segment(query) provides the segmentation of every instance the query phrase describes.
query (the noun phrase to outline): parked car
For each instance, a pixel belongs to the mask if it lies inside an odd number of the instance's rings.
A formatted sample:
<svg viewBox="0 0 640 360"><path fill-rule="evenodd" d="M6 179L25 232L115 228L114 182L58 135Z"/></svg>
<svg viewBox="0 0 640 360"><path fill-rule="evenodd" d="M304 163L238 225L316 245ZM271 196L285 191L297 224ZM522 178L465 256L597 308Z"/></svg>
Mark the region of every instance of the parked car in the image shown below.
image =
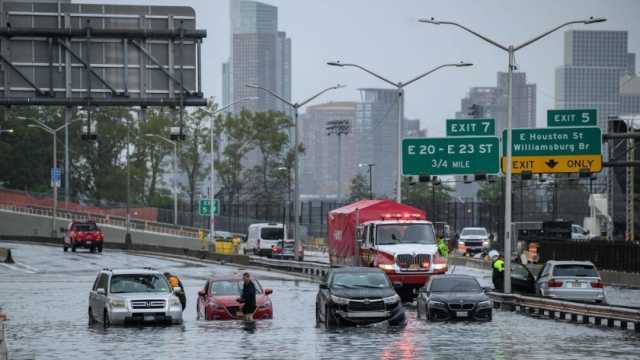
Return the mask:
<svg viewBox="0 0 640 360"><path fill-rule="evenodd" d="M343 325L363 325L387 321L392 327L406 324L405 310L392 284L384 272L378 268L356 267L342 267L332 269L323 280L320 285L316 300L316 323L324 323L326 327L331 327Z"/></svg>
<svg viewBox="0 0 640 360"><path fill-rule="evenodd" d="M197 309L197 318L207 320L228 320L237 319L241 304L237 301L241 294L243 285L243 281L241 277L231 276L233 277L212 277L207 280L203 288L198 292ZM273 318L273 310L272 303L269 296L272 294L272 289L263 289L261 285L257 279L252 279L256 290L256 310L253 316L254 319L269 319Z"/></svg>
<svg viewBox="0 0 640 360"><path fill-rule="evenodd" d="M100 253L103 251L104 235L102 231L94 221L74 221L69 224L67 228L60 228L60 230L64 235L64 241L63 248L66 253L70 247L72 252L75 252L78 247L88 248L93 254L96 250Z"/></svg>
<svg viewBox="0 0 640 360"><path fill-rule="evenodd" d="M255 224L251 224L248 229L247 240L245 247L245 252L263 256L271 257L273 252L273 247L278 245L285 239L285 228L283 224L279 223L257 223Z"/></svg>
<svg viewBox="0 0 640 360"><path fill-rule="evenodd" d="M465 275L439 275L431 278L420 291L417 300L417 314L418 318L424 318L430 321L442 321L460 319L467 320L492 321L492 315L493 303L486 294L484 290L473 276Z"/></svg>
<svg viewBox="0 0 640 360"><path fill-rule="evenodd" d="M484 251L488 251L490 246L489 235L486 229L482 227L468 227L462 229L458 240L458 244L463 250L466 255L473 255Z"/></svg>
<svg viewBox="0 0 640 360"><path fill-rule="evenodd" d="M572 224L571 227L571 240L591 240L593 237L588 230L585 229L581 226L576 224Z"/></svg>
<svg viewBox="0 0 640 360"><path fill-rule="evenodd" d="M536 290L538 295L555 299L590 302L601 303L606 303L606 296L603 283L599 274L594 264L588 261L548 261L542 269L536 284Z"/></svg>
<svg viewBox="0 0 640 360"><path fill-rule="evenodd" d="M531 295L535 294L535 277L529 268L521 263L520 262L512 261L511 264L511 281L512 291L514 292Z"/></svg>
<svg viewBox="0 0 640 360"><path fill-rule="evenodd" d="M89 324L100 322L105 326L135 323L155 323L178 324L182 323L182 305L176 294L181 291L180 287L172 289L164 275L159 271L148 269L105 269L99 272L90 292L88 312Z"/></svg>

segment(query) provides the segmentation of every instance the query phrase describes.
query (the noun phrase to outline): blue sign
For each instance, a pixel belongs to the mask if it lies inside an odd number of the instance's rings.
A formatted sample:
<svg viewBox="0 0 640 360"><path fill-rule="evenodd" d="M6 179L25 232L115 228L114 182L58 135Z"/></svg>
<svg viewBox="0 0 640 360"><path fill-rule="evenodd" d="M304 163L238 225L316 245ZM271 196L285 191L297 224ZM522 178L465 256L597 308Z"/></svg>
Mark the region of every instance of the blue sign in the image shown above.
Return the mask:
<svg viewBox="0 0 640 360"><path fill-rule="evenodd" d="M52 186L59 187L61 182L61 169L56 167L55 168L51 168L51 180Z"/></svg>

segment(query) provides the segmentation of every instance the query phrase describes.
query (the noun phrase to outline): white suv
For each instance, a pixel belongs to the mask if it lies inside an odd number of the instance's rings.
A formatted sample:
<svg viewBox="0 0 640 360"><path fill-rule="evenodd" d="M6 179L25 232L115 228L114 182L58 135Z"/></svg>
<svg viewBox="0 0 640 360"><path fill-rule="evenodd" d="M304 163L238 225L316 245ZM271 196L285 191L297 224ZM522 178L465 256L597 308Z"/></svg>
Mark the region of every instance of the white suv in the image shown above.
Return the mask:
<svg viewBox="0 0 640 360"><path fill-rule="evenodd" d="M174 294L182 290L178 288L172 289L162 272L150 269L104 269L98 273L89 296L89 306L88 311L89 323L102 322L105 327L115 324L158 322L172 324L182 324L182 308L180 299Z"/></svg>

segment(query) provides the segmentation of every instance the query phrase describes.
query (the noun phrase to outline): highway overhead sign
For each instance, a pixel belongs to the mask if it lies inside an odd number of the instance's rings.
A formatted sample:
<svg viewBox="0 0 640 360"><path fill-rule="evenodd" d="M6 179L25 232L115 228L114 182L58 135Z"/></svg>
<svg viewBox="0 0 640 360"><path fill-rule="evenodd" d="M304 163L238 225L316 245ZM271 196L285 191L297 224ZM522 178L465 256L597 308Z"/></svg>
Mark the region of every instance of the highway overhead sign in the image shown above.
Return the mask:
<svg viewBox="0 0 640 360"><path fill-rule="evenodd" d="M584 110L547 110L547 127L553 127L578 126L597 126L597 111L594 109L588 109Z"/></svg>
<svg viewBox="0 0 640 360"><path fill-rule="evenodd" d="M524 171L529 171L533 173L567 173L578 172L582 169L586 169L590 172L599 172L602 168L602 160L601 151L602 135L599 127L558 127L556 128L522 129L513 129L512 166L513 173L520 173ZM507 134L506 129L503 133L503 154L506 153ZM502 170L506 173L506 157L502 158Z"/></svg>
<svg viewBox="0 0 640 360"><path fill-rule="evenodd" d="M446 136L495 136L495 119L489 118L482 119L446 119Z"/></svg>
<svg viewBox="0 0 640 360"><path fill-rule="evenodd" d="M527 171L533 173L576 173L583 169L588 169L589 172L600 172L602 169L602 155L577 155L575 156L518 156L512 158L512 173L517 174ZM502 157L502 168L504 173L506 168L506 157Z"/></svg>
<svg viewBox="0 0 640 360"><path fill-rule="evenodd" d="M414 138L404 139L402 145L402 167L404 176L423 174L438 175L472 174L481 173L493 174L499 172L499 143L497 137L475 137L424 138Z"/></svg>
<svg viewBox="0 0 640 360"><path fill-rule="evenodd" d="M602 136L600 128L596 127L573 127L561 128L513 129L513 137L512 156L524 156L547 155L559 156L562 155L601 155L601 150ZM503 132L503 154L506 154L507 133L506 128Z"/></svg>

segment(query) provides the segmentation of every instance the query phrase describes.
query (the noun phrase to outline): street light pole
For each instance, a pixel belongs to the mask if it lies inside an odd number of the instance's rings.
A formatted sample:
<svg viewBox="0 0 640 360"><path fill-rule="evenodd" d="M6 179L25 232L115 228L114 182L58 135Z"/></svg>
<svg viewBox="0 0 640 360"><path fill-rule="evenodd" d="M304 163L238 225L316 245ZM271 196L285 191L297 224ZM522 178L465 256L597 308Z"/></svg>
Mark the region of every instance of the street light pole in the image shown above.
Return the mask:
<svg viewBox="0 0 640 360"><path fill-rule="evenodd" d="M178 189L177 160L178 162L177 148L178 142L169 139L158 134L146 133L145 136L148 137L156 137L172 145L174 149L173 154L173 189L174 211L174 225L178 225Z"/></svg>
<svg viewBox="0 0 640 360"><path fill-rule="evenodd" d="M511 184L512 172L512 99L512 83L513 71L515 67L515 52L533 43L562 28L572 24L589 24L607 21L605 18L596 18L592 17L585 20L579 20L566 22L523 43L517 46L510 45L506 46L501 44L458 23L447 21L437 21L433 18L428 18L418 19L419 22L437 25L450 25L458 27L489 43L494 46L506 51L508 55L508 105L506 131L507 129L507 144L505 180L505 218L504 231L505 235L504 248L505 267L504 276L504 293L511 293L511 250L512 236L511 232L512 214Z"/></svg>
<svg viewBox="0 0 640 360"><path fill-rule="evenodd" d="M215 215L213 209L215 197L215 171L214 166L215 162L214 155L214 119L217 114L225 110L238 103L258 99L255 97L246 97L230 103L214 111L209 110L205 108L201 108L199 109L209 114L210 118L210 169L210 194L209 198L210 204L210 212L209 221L210 229L208 247L208 252L213 252L213 246L215 239Z"/></svg>
<svg viewBox="0 0 640 360"><path fill-rule="evenodd" d="M299 170L299 161L298 150L299 140L298 109L328 91L346 87L343 85L338 84L338 85L326 88L312 96L301 102L293 103L272 91L260 86L252 84L245 84L246 87L257 89L264 91L271 95L290 107L294 110L294 139L293 143L294 169L294 218L295 216L294 222L293 235L296 249L300 248L300 240L298 236L298 231L300 220L300 198L299 185L300 181Z"/></svg>
<svg viewBox="0 0 640 360"><path fill-rule="evenodd" d="M349 63L342 63L339 61L334 61L330 62L326 65L342 67L354 67L359 69L389 84L397 89L398 99L397 140L398 140L397 149L396 180L396 202L402 202L402 192L401 188L402 180L402 142L403 132L404 110L404 87L442 68L447 67L462 67L471 66L474 64L464 62L440 65L406 82L394 82L360 65Z"/></svg>
<svg viewBox="0 0 640 360"><path fill-rule="evenodd" d="M358 167L368 166L369 178L369 198L372 199L373 199L372 180L372 168L376 165L372 163L361 163L357 165L359 166Z"/></svg>
<svg viewBox="0 0 640 360"><path fill-rule="evenodd" d="M79 120L79 119L72 122L66 122L61 126L55 129L48 126L42 122L35 119L31 119L37 124L29 124L28 127L36 127L41 129L47 132L52 135L53 144L52 147L53 152L52 159L53 164L52 167L52 171L57 168L57 135L58 131L66 128L74 122ZM52 182L53 190L53 206L52 210L51 231L51 237L56 237L55 225L57 217L58 197L58 183L55 181ZM17 117L21 119L27 119L24 117Z"/></svg>

